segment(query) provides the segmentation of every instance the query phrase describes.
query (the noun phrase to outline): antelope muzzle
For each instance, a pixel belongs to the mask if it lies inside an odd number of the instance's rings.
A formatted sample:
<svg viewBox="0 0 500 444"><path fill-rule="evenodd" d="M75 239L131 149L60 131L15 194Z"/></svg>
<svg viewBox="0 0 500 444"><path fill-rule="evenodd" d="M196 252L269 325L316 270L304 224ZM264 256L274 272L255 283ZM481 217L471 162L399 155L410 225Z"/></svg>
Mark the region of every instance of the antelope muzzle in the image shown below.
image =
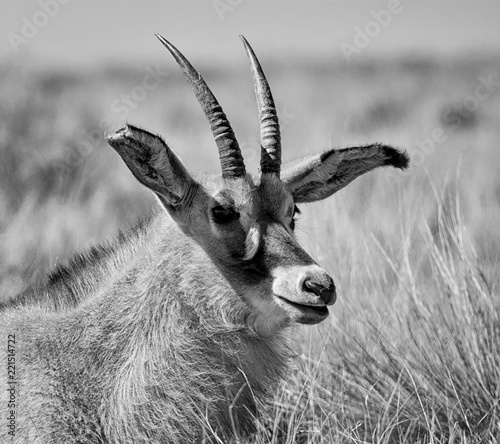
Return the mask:
<svg viewBox="0 0 500 444"><path fill-rule="evenodd" d="M329 316L328 307L334 304L336 300L336 289L332 278L318 265L313 265L278 267L274 272L273 291L277 304L286 311L291 321L304 324L315 324L321 322Z"/></svg>

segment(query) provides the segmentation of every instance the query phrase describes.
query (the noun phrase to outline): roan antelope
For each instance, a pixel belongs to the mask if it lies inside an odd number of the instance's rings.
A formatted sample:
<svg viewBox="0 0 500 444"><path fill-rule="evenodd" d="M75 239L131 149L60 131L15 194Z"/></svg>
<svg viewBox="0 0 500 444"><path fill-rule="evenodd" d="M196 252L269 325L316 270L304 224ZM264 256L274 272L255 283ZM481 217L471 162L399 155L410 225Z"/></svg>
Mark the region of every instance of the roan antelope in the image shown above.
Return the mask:
<svg viewBox="0 0 500 444"><path fill-rule="evenodd" d="M193 177L161 137L130 125L107 137L108 143L115 149L138 180L155 193L159 201L154 216L119 237L113 244L94 248L52 273L45 286L32 288L0 306L2 341L15 334L15 379L16 405L6 410L10 392L1 385L2 442L29 443L167 443L228 442L254 432L258 404L267 398L288 369L290 353L283 331L293 323L314 324L323 321L336 298L334 281L298 244L294 236L294 218L299 204L321 200L336 192L361 175L379 166L408 167L408 156L402 151L380 144L330 150L281 166L281 144L277 113L268 83L250 44L242 38L250 62L260 118L261 170L259 177L247 173L236 137L218 102L198 72L176 48L158 34L160 41L173 55L191 86L210 124L219 153L222 174L221 178ZM11 410L15 417L15 436L5 434L9 429Z"/></svg>

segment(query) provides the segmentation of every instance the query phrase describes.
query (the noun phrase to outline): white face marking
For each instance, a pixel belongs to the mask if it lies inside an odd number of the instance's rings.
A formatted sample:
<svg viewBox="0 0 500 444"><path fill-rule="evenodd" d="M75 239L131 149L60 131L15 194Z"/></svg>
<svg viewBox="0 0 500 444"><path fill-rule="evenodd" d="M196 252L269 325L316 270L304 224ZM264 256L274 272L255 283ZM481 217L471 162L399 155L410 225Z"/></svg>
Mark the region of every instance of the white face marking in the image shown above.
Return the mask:
<svg viewBox="0 0 500 444"><path fill-rule="evenodd" d="M249 230L245 242L245 255L243 260L251 260L255 255L257 253L260 241L260 231L258 225L253 225Z"/></svg>

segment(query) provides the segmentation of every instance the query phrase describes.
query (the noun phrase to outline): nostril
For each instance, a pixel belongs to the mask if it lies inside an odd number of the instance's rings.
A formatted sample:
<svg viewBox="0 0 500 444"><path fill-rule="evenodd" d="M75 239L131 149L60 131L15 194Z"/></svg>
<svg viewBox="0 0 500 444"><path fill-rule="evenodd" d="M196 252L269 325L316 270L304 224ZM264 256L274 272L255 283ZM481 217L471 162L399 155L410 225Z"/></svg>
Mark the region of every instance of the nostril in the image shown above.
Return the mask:
<svg viewBox="0 0 500 444"><path fill-rule="evenodd" d="M315 282L310 279L306 279L303 283L303 290L307 292L311 292L319 296L321 296L321 294L323 286Z"/></svg>
<svg viewBox="0 0 500 444"><path fill-rule="evenodd" d="M303 291L313 293L321 298L321 299L325 304L330 305L334 303L336 299L336 289L332 280L326 285L322 283L317 282L309 278L303 281Z"/></svg>

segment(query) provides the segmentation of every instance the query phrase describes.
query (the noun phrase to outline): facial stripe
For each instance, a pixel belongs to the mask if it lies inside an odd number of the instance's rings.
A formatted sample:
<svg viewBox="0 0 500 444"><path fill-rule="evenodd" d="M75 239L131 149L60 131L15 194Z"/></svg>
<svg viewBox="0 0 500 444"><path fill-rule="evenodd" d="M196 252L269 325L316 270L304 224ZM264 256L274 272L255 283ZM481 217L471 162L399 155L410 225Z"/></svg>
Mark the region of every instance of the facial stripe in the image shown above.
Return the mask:
<svg viewBox="0 0 500 444"><path fill-rule="evenodd" d="M245 244L245 254L242 260L250 260L254 257L258 250L260 242L260 231L258 225L255 225L250 228L246 237Z"/></svg>

